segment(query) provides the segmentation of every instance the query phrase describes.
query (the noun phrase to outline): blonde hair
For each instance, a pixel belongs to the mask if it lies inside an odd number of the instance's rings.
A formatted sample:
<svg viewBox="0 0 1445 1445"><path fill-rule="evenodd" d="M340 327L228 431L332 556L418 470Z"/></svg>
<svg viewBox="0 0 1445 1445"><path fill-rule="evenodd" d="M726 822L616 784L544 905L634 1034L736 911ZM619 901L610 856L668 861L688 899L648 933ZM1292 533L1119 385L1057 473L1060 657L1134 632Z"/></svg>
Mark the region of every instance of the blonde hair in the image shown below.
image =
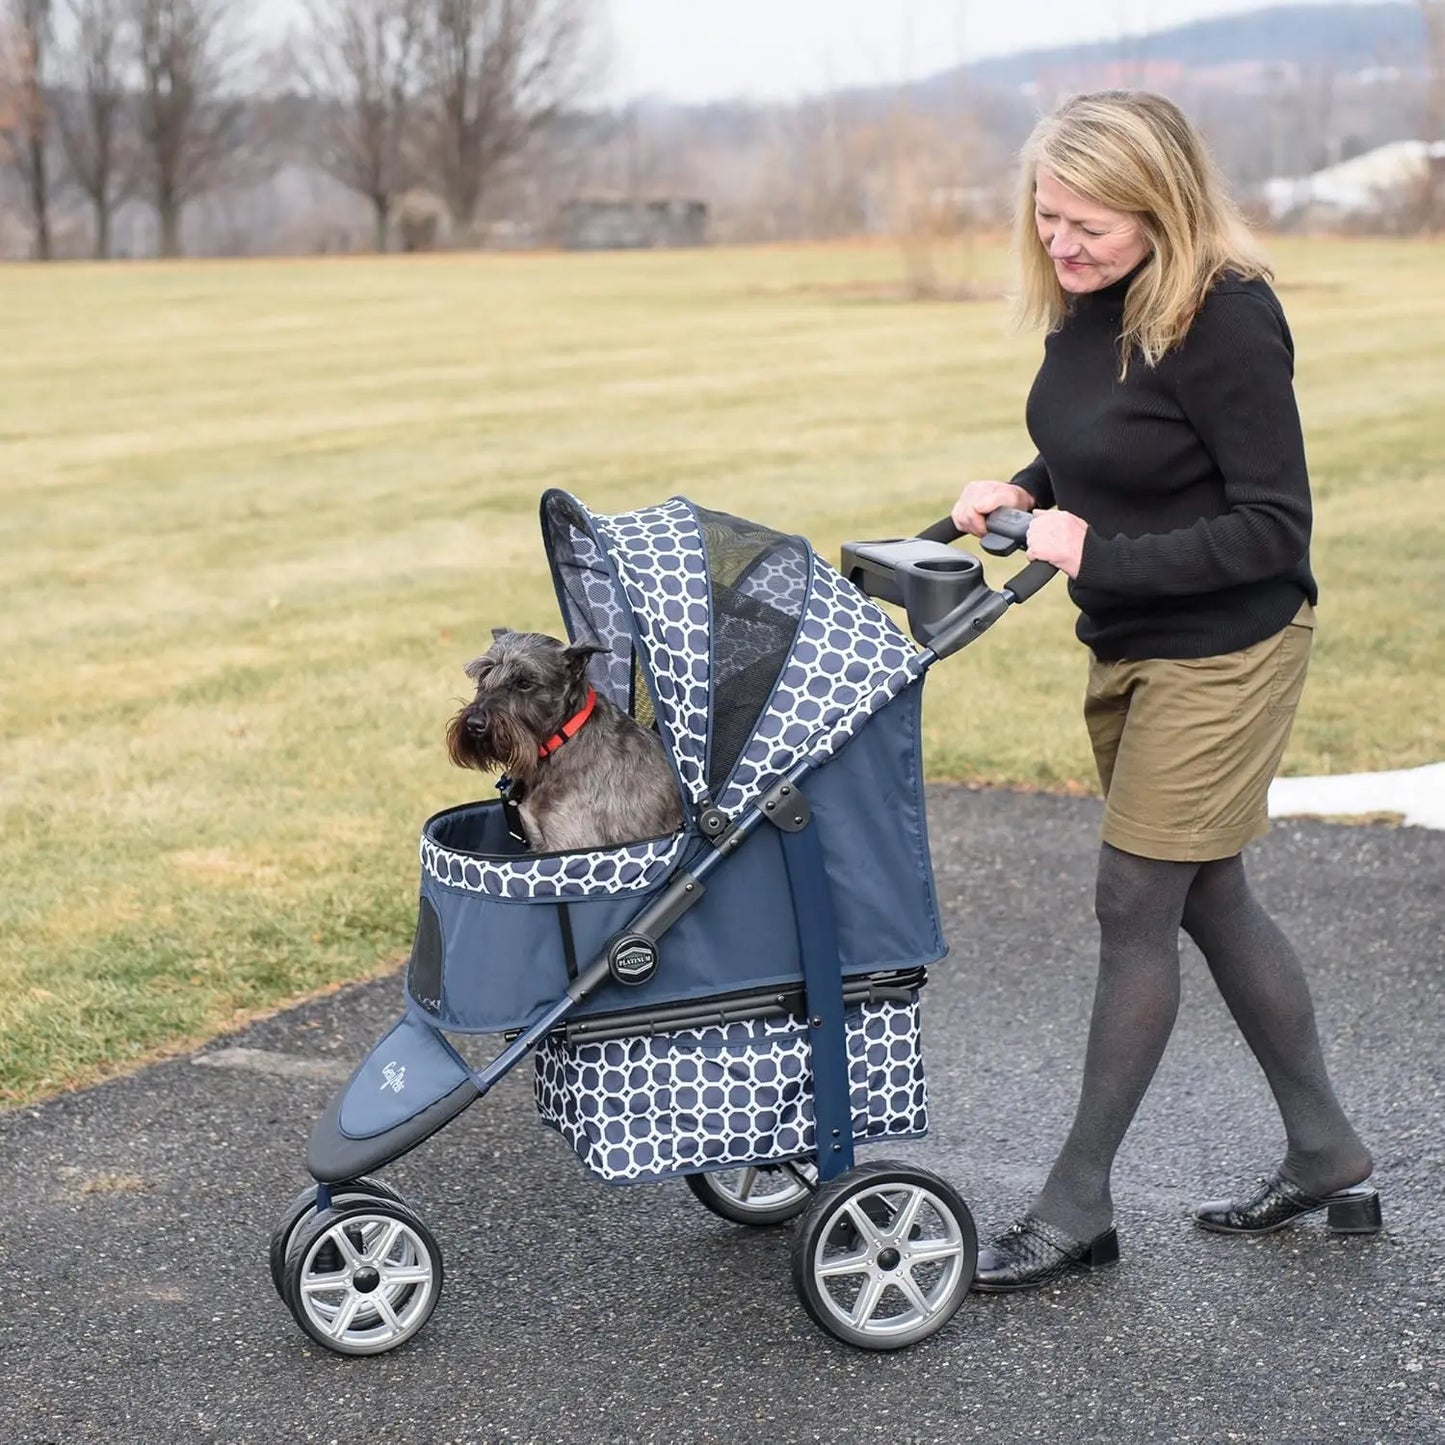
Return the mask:
<svg viewBox="0 0 1445 1445"><path fill-rule="evenodd" d="M1019 203L1014 240L1022 273L1017 313L1022 324L1059 329L1071 303L1037 234L1034 212L1036 173L1042 166L1068 188L1109 209L1130 213L1140 226L1150 252L1127 292L1120 344L1121 379L1135 351L1152 367L1183 339L1213 283L1227 270L1249 279L1273 274L1225 187L1201 137L1177 106L1160 95L1141 91L1105 91L1073 97L1037 124L1021 152Z"/></svg>

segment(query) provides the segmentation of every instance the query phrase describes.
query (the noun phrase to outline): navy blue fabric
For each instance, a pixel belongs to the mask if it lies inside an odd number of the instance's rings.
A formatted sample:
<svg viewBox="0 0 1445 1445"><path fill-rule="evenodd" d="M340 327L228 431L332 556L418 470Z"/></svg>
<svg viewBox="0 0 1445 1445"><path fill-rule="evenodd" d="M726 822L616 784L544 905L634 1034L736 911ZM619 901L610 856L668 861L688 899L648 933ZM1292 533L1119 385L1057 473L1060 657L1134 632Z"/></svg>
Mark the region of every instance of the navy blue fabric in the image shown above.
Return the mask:
<svg viewBox="0 0 1445 1445"><path fill-rule="evenodd" d="M921 745L921 681L884 706L834 758L801 782L823 844L837 918L840 955L845 974L933 962L946 954L935 890L925 815Z"/></svg>
<svg viewBox="0 0 1445 1445"><path fill-rule="evenodd" d="M410 1012L375 1046L352 1078L344 1094L337 1119L342 1133L353 1139L371 1138L408 1121L471 1077L467 1066L435 1031Z"/></svg>
<svg viewBox="0 0 1445 1445"><path fill-rule="evenodd" d="M835 909L839 958L844 976L935 962L944 952L924 819L919 738L921 687L912 687L880 711L843 750L800 784L813 812ZM705 896L660 941L660 967L649 983L633 988L610 981L576 1009L577 1016L648 1007L803 980L797 928L778 834L763 826L708 878ZM460 1032L496 1032L525 1026L562 998L569 983L554 902L498 898L442 883L424 873L421 893L436 910L444 946L440 1007L428 1011L439 1026ZM663 884L651 890L620 895L607 892L568 901L579 966L585 967L613 934L626 928Z"/></svg>
<svg viewBox="0 0 1445 1445"><path fill-rule="evenodd" d="M785 832L780 837L796 913L804 972L820 1179L826 1182L853 1165L850 1097L842 986L834 912L818 827L811 823L799 832Z"/></svg>
<svg viewBox="0 0 1445 1445"><path fill-rule="evenodd" d="M428 1013L444 1028L462 1032L496 1032L528 1025L564 996L569 983L556 902L499 899L453 890L426 877L421 892L438 912L444 944L440 1007ZM578 965L585 968L613 935L623 930L646 904L648 893L567 900Z"/></svg>

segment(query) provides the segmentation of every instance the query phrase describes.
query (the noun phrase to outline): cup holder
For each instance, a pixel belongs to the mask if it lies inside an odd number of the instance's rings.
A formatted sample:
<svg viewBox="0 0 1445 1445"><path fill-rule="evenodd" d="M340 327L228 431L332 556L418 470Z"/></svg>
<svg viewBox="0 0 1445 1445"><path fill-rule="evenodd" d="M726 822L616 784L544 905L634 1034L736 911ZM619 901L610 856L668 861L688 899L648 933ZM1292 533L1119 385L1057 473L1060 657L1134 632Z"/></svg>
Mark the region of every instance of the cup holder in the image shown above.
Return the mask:
<svg viewBox="0 0 1445 1445"><path fill-rule="evenodd" d="M869 596L904 607L914 638L926 645L940 623L985 588L982 562L974 555L954 549L938 540L915 538L844 544L841 570L847 579Z"/></svg>
<svg viewBox="0 0 1445 1445"><path fill-rule="evenodd" d="M930 574L951 574L955 575L977 571L980 565L977 560L966 554L958 554L957 556L945 558L932 558L913 562L911 566L913 570Z"/></svg>

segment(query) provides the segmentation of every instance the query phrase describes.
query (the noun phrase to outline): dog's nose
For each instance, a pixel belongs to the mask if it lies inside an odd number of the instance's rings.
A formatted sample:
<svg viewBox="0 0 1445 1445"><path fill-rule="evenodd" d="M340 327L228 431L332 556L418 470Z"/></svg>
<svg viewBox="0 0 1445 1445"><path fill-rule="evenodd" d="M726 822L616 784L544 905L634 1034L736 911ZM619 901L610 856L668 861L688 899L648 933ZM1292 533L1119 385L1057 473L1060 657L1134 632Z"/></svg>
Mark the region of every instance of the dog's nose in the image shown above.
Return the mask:
<svg viewBox="0 0 1445 1445"><path fill-rule="evenodd" d="M464 726L467 733L474 737L481 737L487 731L487 717L485 711L477 709L468 713Z"/></svg>

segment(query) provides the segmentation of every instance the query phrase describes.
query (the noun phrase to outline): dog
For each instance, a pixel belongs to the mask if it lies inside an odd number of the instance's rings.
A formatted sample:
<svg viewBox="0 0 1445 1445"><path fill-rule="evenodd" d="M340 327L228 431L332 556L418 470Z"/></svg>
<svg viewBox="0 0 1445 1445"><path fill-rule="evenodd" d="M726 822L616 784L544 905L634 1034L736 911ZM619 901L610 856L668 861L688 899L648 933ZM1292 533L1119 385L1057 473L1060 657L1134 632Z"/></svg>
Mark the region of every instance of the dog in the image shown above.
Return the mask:
<svg viewBox="0 0 1445 1445"><path fill-rule="evenodd" d="M446 737L450 759L458 766L508 774L507 794L519 803L521 823L530 848L545 853L615 846L678 831L683 825L678 786L659 738L589 686L586 669L591 655L606 650L588 643L568 645L549 635L496 628L492 647L465 667L476 686L475 697L450 720Z"/></svg>

